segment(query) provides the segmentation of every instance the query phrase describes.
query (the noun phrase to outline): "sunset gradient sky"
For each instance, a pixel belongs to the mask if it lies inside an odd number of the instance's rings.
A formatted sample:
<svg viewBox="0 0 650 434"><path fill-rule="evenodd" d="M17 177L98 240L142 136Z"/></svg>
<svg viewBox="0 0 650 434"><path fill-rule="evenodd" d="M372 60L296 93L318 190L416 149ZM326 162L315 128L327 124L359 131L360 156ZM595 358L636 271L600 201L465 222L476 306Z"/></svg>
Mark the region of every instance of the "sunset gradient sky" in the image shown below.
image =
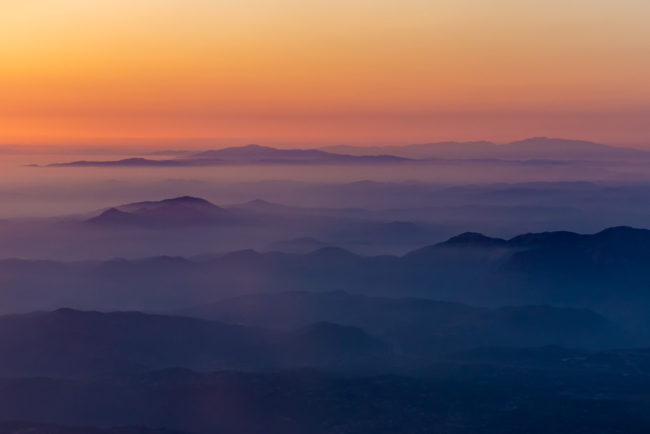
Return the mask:
<svg viewBox="0 0 650 434"><path fill-rule="evenodd" d="M650 3L646 0L243 0L0 0L0 143L163 143L212 138L223 143L407 143L443 140L489 139L499 141L542 135L591 139L610 143L650 145Z"/></svg>

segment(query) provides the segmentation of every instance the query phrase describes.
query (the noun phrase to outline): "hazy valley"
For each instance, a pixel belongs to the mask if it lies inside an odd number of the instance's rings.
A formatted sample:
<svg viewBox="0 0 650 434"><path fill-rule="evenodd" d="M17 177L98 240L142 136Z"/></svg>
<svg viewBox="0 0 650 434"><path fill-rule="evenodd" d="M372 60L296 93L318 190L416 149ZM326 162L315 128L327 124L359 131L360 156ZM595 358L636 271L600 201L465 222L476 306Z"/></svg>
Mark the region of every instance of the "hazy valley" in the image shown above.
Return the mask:
<svg viewBox="0 0 650 434"><path fill-rule="evenodd" d="M0 432L131 434L140 433L412 433L645 432L650 425L646 400L650 376L649 289L650 285L650 185L645 177L646 152L582 142L533 139L511 144L437 144L361 150L348 147L285 150L252 146L194 152L163 152L150 155L101 155L61 164L64 154L22 156L23 161L41 157L39 167L12 165L0 193L3 214L0 229L0 416ZM18 175L34 174L29 182Z"/></svg>

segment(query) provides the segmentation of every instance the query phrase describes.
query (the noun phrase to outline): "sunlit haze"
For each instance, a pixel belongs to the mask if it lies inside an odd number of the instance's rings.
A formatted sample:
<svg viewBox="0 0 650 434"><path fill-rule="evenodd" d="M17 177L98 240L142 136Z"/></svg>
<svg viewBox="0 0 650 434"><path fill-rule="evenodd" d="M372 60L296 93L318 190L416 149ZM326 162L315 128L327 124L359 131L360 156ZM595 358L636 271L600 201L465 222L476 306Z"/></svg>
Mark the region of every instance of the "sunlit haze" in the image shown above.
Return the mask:
<svg viewBox="0 0 650 434"><path fill-rule="evenodd" d="M338 143L388 144L430 141L483 139L506 141L530 136L545 135L594 140L607 143L644 145L650 143L647 122L650 112L650 25L650 3L642 0L551 0L547 1L517 0L329 0L244 0L240 1L178 0L23 0L0 2L0 95L0 143L61 144L172 143L182 147L184 141L214 139L215 143L331 144Z"/></svg>

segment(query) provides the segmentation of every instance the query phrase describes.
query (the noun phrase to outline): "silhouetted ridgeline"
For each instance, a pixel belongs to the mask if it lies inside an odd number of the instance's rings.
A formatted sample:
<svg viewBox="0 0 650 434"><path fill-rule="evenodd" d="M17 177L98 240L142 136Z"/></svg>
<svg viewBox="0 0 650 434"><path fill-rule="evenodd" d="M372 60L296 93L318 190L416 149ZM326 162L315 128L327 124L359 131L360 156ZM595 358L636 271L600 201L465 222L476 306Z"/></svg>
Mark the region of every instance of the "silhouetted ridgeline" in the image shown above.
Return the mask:
<svg viewBox="0 0 650 434"><path fill-rule="evenodd" d="M631 343L616 327L593 312L545 307L506 308L493 311L418 300L365 299L341 294L326 295L287 294L266 299L269 309L266 315L251 311L244 322L265 323L266 328L230 324L177 316L154 315L134 312L99 313L62 309L54 311L0 317L0 376L81 376L126 373L179 366L203 370L234 369L257 369L267 370L301 367L314 367L356 372L395 371L420 367L450 352L484 346L518 346L561 345L584 348L607 348ZM278 314L304 308L304 313L294 312L294 321L273 321ZM320 313L313 310L314 302L325 299L325 305ZM226 317L213 307L210 311L213 316ZM220 305L222 309L241 301L234 300ZM334 312L338 305L342 314ZM305 319L296 322L296 315Z"/></svg>
<svg viewBox="0 0 650 434"><path fill-rule="evenodd" d="M389 164L409 162L411 159L389 155L369 156L344 155L317 150L289 149L278 149L270 147L255 145L247 145L247 146L205 151L190 155L182 155L174 159L157 160L145 158L132 158L119 160L95 161L82 160L70 162L51 164L47 167L166 167L192 167L247 164L257 165L274 164L303 164L307 165L318 164Z"/></svg>
<svg viewBox="0 0 650 434"><path fill-rule="evenodd" d="M372 147L334 146L317 149L279 149L266 146L251 145L204 151L188 155L182 154L173 159L127 158L129 159L100 161L84 160L51 164L50 167L190 167L242 164L254 165L277 164L375 164L380 165L385 164L425 162L437 159L494 159L517 160L552 159L615 159L650 158L650 152L633 148L615 147L587 141L539 137L498 145L487 141L459 143L455 142L447 142L400 146Z"/></svg>
<svg viewBox="0 0 650 434"><path fill-rule="evenodd" d="M650 428L647 394L650 389L650 337L643 326L650 303L646 290L650 281L650 231L617 226L591 235L563 232L525 234L506 240L469 232L401 256L363 256L329 245L306 254L246 251L189 258L161 256L139 260L64 262L11 259L0 261L0 303L6 311L41 311L0 316L0 421L26 421L0 423L0 432L23 433L163 434L159 427L184 433L357 434L399 432L478 434L607 432L646 433ZM217 216L232 212L199 199L186 197L171 201L130 204L117 212L175 225L174 218ZM466 304L480 300L491 308Z"/></svg>
<svg viewBox="0 0 650 434"><path fill-rule="evenodd" d="M414 251L404 256L360 256L339 248L327 247L307 254L261 253L250 250L193 259L157 257L140 260L116 260L65 263L52 261L0 260L1 303L6 313L68 306L83 309L108 309L165 310L202 304L237 295L308 290L312 292L343 290L354 293L395 297L411 296L492 306L532 304L550 304L592 309L623 325L642 330L650 300L646 289L650 283L650 231L619 226L591 235L560 232L521 235L508 240L493 239L473 234L465 234L443 243Z"/></svg>
<svg viewBox="0 0 650 434"><path fill-rule="evenodd" d="M292 253L307 253L320 247L338 246L362 255L401 255L426 245L433 245L466 230L510 238L519 233L566 229L576 232L595 232L615 222L631 226L645 227L650 209L650 187L638 185L612 185L582 182L502 184L459 186L443 186L417 182L400 183L363 181L348 183L304 183L289 181L225 184L206 181L168 181L143 188L127 182L114 189L109 182L96 187L96 211L72 215L65 205L64 193L54 186L25 192L26 198L46 192L53 195L48 204L56 204L62 216L51 218L14 218L0 221L0 257L66 260L103 260L116 257L139 258L163 254L190 257L252 248L260 252L277 251ZM7 203L3 211L20 213L25 203L13 200ZM178 192L176 198L142 202L143 197L167 197L170 193L160 193L160 189ZM83 188L74 186L79 190L65 188L72 197L86 197ZM222 198L247 198L264 196L266 199L240 200ZM199 192L213 200L201 199ZM126 197L134 200L119 200L114 197Z"/></svg>
<svg viewBox="0 0 650 434"><path fill-rule="evenodd" d="M189 318L146 314L134 312L100 313L61 309L54 311L0 317L0 350L4 356L0 360L0 376L81 376L136 372L178 366L206 370L229 369L274 369L307 366L337 369L351 369L397 366L388 345L356 328L325 323L315 324L288 331L267 330Z"/></svg>
<svg viewBox="0 0 650 434"><path fill-rule="evenodd" d="M641 158L650 156L647 151L630 148L608 146L592 142L580 140L570 140L558 138L536 137L503 144L496 144L488 141L468 142L444 142L399 146L368 147L340 146L333 146L321 148L326 151L344 154L359 155L388 154L411 158L444 158L477 159L485 158L500 159L570 159L609 158Z"/></svg>

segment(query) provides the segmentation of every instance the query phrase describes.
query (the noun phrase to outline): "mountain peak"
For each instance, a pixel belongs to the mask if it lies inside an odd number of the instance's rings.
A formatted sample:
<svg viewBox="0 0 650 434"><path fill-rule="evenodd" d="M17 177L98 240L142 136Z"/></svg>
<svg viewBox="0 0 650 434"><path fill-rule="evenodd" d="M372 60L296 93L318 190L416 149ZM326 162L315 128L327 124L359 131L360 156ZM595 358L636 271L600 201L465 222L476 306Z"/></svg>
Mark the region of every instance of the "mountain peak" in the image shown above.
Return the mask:
<svg viewBox="0 0 650 434"><path fill-rule="evenodd" d="M582 140L555 138L541 136L539 137L533 137L509 143L510 146L541 146L543 147L561 150L578 149L590 150L591 149L606 149L610 148L609 146L593 142Z"/></svg>
<svg viewBox="0 0 650 434"><path fill-rule="evenodd" d="M264 149L274 149L274 148L257 144L247 144L249 145L244 145L239 147L239 149L259 150Z"/></svg>
<svg viewBox="0 0 650 434"><path fill-rule="evenodd" d="M110 224L129 224L149 226L164 225L205 224L222 223L229 219L228 212L204 199L187 195L158 201L150 201L131 203L110 208L88 221L95 223Z"/></svg>
<svg viewBox="0 0 650 434"><path fill-rule="evenodd" d="M605 229L595 235L604 234L627 234L647 232L647 230L645 229L634 228L629 226L616 226Z"/></svg>
<svg viewBox="0 0 650 434"><path fill-rule="evenodd" d="M492 238L476 232L465 232L446 241L438 245L440 246L463 247L505 247L508 243L506 240L498 238Z"/></svg>
<svg viewBox="0 0 650 434"><path fill-rule="evenodd" d="M113 216L128 215L128 213L119 210L119 209L112 207L99 214L101 215L99 216Z"/></svg>
<svg viewBox="0 0 650 434"><path fill-rule="evenodd" d="M183 203L202 204L206 204L215 205L210 202L202 198L195 197L186 195L187 196L183 196L167 199L160 201L162 203Z"/></svg>
<svg viewBox="0 0 650 434"><path fill-rule="evenodd" d="M217 209L221 209L221 208L207 200L202 198L186 195L177 197L169 198L156 201L147 201L130 203L114 207L119 210L131 213L134 212L140 212L145 210L158 209L171 206L195 207Z"/></svg>
<svg viewBox="0 0 650 434"><path fill-rule="evenodd" d="M640 229L627 226L619 226L615 227L611 227L603 230L593 235L594 238L604 240L610 240L619 242L623 242L627 240L636 240L640 242L644 242L650 239L650 231L646 229Z"/></svg>

